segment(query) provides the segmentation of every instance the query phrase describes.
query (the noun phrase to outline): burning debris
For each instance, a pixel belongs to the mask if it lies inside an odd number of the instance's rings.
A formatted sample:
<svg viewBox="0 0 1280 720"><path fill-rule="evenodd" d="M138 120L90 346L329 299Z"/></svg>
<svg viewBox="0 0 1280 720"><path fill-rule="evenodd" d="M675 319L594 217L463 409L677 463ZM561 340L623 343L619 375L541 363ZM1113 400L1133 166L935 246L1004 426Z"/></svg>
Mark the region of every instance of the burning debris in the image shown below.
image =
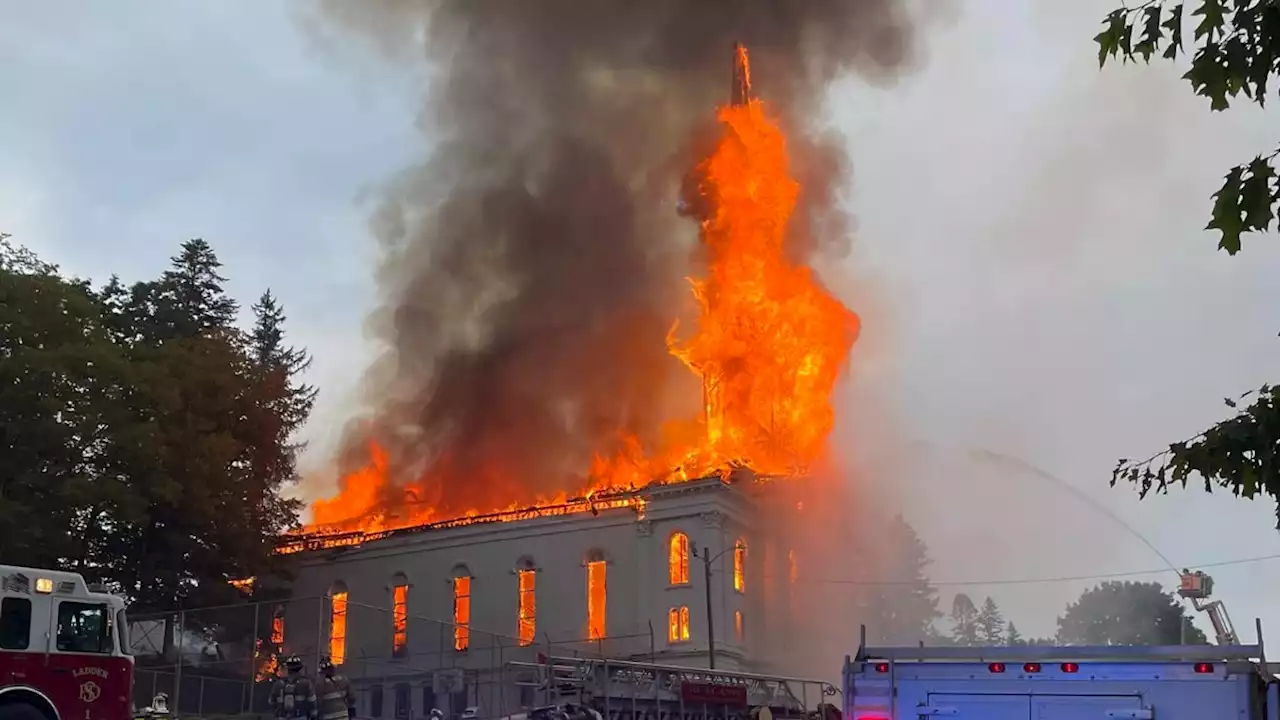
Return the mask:
<svg viewBox="0 0 1280 720"><path fill-rule="evenodd" d="M810 0L800 3L743 3L725 0L529 4L526 0L435 0L418 3L327 4L329 18L373 38L394 54L396 42L421 42L440 71L423 120L441 140L431 161L392 192L374 222L386 255L380 279L386 302L374 320L389 350L365 378L374 410L347 429L338 494L313 503L311 532L385 532L402 527L516 519L633 502L631 492L650 483L687 481L745 467L772 475L798 475L823 458L834 418L830 396L859 331L859 318L824 289L808 263L816 248L845 239L833 197L844 176L841 149L802 132L827 82L843 69L894 71L907 57L909 29L897 0ZM725 51L735 39L729 104L718 111L712 142L699 143L717 94L724 99ZM678 284L690 274L697 316L677 325L688 297ZM683 205L697 225L672 214L672 197L684 182ZM752 78L746 46L760 48L763 77ZM753 79L772 90L767 108L752 93ZM682 246L697 229L698 251ZM701 383L703 403L689 403Z"/></svg>

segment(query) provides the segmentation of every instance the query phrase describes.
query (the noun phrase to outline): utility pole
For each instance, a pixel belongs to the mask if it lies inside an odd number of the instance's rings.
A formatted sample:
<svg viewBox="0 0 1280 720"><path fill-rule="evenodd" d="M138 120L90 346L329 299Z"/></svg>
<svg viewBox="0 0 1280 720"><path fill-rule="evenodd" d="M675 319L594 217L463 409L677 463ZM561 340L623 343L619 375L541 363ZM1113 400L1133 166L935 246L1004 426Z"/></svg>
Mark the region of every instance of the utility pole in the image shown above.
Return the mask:
<svg viewBox="0 0 1280 720"><path fill-rule="evenodd" d="M716 654L714 633L713 605L711 579L712 564L727 553L738 549L738 544L736 543L711 557L709 548L703 546L701 555L698 552L696 546L691 548L691 554L704 562L704 584L708 639L708 659L709 669L715 670L716 666Z"/></svg>
<svg viewBox="0 0 1280 720"><path fill-rule="evenodd" d="M713 560L710 556L709 549L704 547L702 557L704 561L704 578L708 641L708 655L709 669L714 670L716 666L713 614L713 605L711 587L711 565Z"/></svg>

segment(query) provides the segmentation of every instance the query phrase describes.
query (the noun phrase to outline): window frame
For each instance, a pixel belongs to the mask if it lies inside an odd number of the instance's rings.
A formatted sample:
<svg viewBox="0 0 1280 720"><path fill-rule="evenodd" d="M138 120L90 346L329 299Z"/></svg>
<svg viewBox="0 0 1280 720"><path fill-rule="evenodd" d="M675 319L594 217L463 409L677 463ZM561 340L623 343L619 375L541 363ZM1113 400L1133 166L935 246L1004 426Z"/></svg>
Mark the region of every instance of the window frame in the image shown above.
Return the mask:
<svg viewBox="0 0 1280 720"><path fill-rule="evenodd" d="M73 599L57 600L55 615L54 646L57 652L73 654L104 655L112 655L114 650L113 614L109 604L100 602L85 602ZM101 626L98 632L98 650L88 650L77 647L64 647L61 630L65 619L70 623L72 617L88 609L97 610L101 618ZM76 608L70 615L64 615L64 608ZM102 649L105 644L107 648Z"/></svg>
<svg viewBox="0 0 1280 720"><path fill-rule="evenodd" d="M394 581L391 594L392 604L392 651L391 656L395 659L402 659L408 656L408 614L407 610L410 585L403 576L397 576Z"/></svg>
<svg viewBox="0 0 1280 720"><path fill-rule="evenodd" d="M21 608L25 602L25 623L26 627L21 647L11 647L0 642L0 649L19 652L31 650L32 628L34 606L30 598L14 596L4 596L0 601L0 641L5 638L5 631L3 627L3 622L11 617L5 611L8 604L12 601ZM18 637L15 632L14 638Z"/></svg>
<svg viewBox="0 0 1280 720"><path fill-rule="evenodd" d="M668 583L670 587L684 587L691 584L690 561L692 543L687 533L677 529L668 537L667 548Z"/></svg>
<svg viewBox="0 0 1280 720"><path fill-rule="evenodd" d="M340 666L345 664L349 624L349 590L345 583L338 582L331 588L329 600L328 645L327 649L329 657L333 664ZM338 617L341 617L341 632L340 636L334 632Z"/></svg>
<svg viewBox="0 0 1280 720"><path fill-rule="evenodd" d="M532 567L521 567L516 570L517 580L517 634L518 642L521 647L527 647L533 645L536 641L537 625L537 570ZM524 584L526 577L529 581L529 587L525 589ZM528 628L528 636L524 633ZM526 597L528 601L526 608Z"/></svg>
<svg viewBox="0 0 1280 720"><path fill-rule="evenodd" d="M470 634L473 587L473 578L467 570L459 574L455 574L451 580L453 593L453 608L452 619L454 627L454 640L453 647L455 652L465 652L469 650L470 644Z"/></svg>
<svg viewBox="0 0 1280 720"><path fill-rule="evenodd" d="M740 594L745 594L746 582L745 578L748 547L745 538L739 537L732 550L733 580L733 587L734 591Z"/></svg>
<svg viewBox="0 0 1280 720"><path fill-rule="evenodd" d="M668 645L674 645L691 643L690 612L688 605L681 605L668 608Z"/></svg>
<svg viewBox="0 0 1280 720"><path fill-rule="evenodd" d="M585 572L587 615L587 634L588 640L593 642L603 640L608 637L608 569L608 562L601 552L595 551L589 557L586 563ZM593 576L598 569L599 574L600 590L600 599L599 608L594 607L593 597L594 593ZM599 614L598 624L594 615Z"/></svg>

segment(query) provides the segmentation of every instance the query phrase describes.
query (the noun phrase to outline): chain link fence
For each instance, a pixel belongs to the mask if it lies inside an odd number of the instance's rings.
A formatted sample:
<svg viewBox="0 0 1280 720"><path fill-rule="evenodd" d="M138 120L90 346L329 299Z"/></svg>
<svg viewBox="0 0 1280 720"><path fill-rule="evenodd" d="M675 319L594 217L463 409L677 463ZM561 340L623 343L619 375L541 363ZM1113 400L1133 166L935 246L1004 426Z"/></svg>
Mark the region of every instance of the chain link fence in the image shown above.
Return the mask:
<svg viewBox="0 0 1280 720"><path fill-rule="evenodd" d="M334 626L331 596L260 601L130 617L129 640L135 659L134 705L148 708L158 694L165 694L170 712L182 716L239 716L268 714L271 688L282 654L298 655L314 677L322 657L332 655L354 687L360 717L411 720L428 717L437 708L448 718L459 718L468 707L481 718L499 717L548 702L551 694L526 672L511 669L510 663L534 663L541 657L620 658L652 662L656 648L655 629L650 625L595 640L576 638L557 639L543 633L524 639L405 612L399 620L393 608L346 601L345 622Z"/></svg>
<svg viewBox="0 0 1280 720"><path fill-rule="evenodd" d="M324 598L300 598L284 600L249 602L225 606L187 609L164 613L130 615L129 643L135 658L134 706L149 707L158 694L166 694L169 711L175 714L209 716L253 714L265 711L277 655L286 649L281 633L284 613L323 619ZM311 668L317 667L321 650L314 646L287 649L310 659Z"/></svg>

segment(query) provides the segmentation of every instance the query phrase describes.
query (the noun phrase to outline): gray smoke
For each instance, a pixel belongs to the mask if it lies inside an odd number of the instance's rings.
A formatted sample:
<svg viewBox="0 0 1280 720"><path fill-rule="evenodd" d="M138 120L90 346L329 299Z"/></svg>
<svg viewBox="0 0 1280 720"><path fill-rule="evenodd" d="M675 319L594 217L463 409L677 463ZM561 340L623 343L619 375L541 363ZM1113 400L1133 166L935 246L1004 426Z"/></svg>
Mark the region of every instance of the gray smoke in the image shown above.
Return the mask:
<svg viewBox="0 0 1280 720"><path fill-rule="evenodd" d="M813 127L825 87L841 73L855 72L877 80L893 79L915 56L915 38L903 0L320 0L319 27L363 38L395 62L423 63L430 81L419 122L433 149L429 159L394 182L373 222L384 252L379 281L383 297L373 325L387 352L365 378L373 414L346 429L344 467L363 463L367 438L374 437L387 449L394 478L412 499L450 512L499 498L522 501L574 485L595 452L609 452L622 432L654 440L674 375L687 373L667 355L663 338L685 299L694 226L675 212L680 181L714 137L713 112L730 94L731 46L739 40L751 49L754 86L789 131L795 172L805 187L792 229L792 251L801 256L848 240L835 195L848 170L842 144ZM385 502L404 502L404 490Z"/></svg>

